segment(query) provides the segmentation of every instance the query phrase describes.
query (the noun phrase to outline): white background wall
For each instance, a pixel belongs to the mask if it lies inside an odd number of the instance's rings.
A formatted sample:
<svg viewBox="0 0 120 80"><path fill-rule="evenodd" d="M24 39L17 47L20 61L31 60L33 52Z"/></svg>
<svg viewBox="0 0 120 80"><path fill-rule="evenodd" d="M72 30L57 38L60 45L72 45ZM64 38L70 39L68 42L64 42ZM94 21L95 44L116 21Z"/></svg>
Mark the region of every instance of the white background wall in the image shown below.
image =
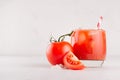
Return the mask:
<svg viewBox="0 0 120 80"><path fill-rule="evenodd" d="M99 16L103 15L104 19L103 25L104 23L103 29L105 29L107 33L107 54L111 55L114 54L120 54L120 27L120 1L118 0L0 0L0 55L23 55L27 56L32 55L45 55L46 48L49 42L49 39L52 33L57 39L58 36L69 32L73 29L75 29L81 27L85 28L89 27L92 28L96 28L96 25L98 21Z"/></svg>

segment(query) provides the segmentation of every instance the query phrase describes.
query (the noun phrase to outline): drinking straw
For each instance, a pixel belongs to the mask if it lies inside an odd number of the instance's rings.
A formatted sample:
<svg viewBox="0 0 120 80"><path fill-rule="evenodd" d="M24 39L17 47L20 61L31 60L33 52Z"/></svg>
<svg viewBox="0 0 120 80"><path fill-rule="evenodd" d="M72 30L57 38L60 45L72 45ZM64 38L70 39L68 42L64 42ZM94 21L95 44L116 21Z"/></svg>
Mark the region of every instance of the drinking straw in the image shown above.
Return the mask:
<svg viewBox="0 0 120 80"><path fill-rule="evenodd" d="M103 17L101 16L100 15L99 20L97 24L97 28L100 29L102 21L103 21Z"/></svg>

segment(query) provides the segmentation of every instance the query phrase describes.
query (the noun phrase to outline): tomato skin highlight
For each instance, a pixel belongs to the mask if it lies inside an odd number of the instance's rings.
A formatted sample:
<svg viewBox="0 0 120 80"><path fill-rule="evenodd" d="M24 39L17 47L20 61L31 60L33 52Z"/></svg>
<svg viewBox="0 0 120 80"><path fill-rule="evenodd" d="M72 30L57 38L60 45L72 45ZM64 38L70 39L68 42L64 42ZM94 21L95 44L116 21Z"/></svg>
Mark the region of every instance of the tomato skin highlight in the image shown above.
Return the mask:
<svg viewBox="0 0 120 80"><path fill-rule="evenodd" d="M59 64L63 64L63 58L68 51L73 51L71 44L65 41L61 41L63 42L52 42L52 43L48 45L46 52L46 55L49 62L53 65Z"/></svg>
<svg viewBox="0 0 120 80"><path fill-rule="evenodd" d="M81 61L71 52L70 51L68 52L67 53L64 57L63 61L64 63L64 67L69 69L76 70L83 70L85 67Z"/></svg>

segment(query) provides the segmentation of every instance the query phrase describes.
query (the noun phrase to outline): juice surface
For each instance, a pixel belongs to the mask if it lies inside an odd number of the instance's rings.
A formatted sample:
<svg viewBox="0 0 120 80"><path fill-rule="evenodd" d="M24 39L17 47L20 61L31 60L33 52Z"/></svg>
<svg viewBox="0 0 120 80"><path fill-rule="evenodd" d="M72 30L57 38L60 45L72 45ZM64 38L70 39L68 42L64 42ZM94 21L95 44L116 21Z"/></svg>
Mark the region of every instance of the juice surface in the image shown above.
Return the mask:
<svg viewBox="0 0 120 80"><path fill-rule="evenodd" d="M83 29L79 29L75 30L73 34L71 36L71 41L74 51L75 55L81 60L104 60L106 55L106 35L104 30L100 29L97 30L93 29L87 29L81 30Z"/></svg>

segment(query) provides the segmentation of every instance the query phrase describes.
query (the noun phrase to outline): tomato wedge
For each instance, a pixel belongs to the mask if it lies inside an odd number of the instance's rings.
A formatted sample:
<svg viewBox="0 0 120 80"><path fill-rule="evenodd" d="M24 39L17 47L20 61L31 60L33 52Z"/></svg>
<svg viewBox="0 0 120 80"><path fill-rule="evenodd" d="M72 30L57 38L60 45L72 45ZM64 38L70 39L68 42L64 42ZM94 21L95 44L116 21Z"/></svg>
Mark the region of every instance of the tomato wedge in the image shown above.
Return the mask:
<svg viewBox="0 0 120 80"><path fill-rule="evenodd" d="M63 60L64 66L64 67L69 69L76 70L81 70L85 68L85 67L81 61L70 51L64 56Z"/></svg>

